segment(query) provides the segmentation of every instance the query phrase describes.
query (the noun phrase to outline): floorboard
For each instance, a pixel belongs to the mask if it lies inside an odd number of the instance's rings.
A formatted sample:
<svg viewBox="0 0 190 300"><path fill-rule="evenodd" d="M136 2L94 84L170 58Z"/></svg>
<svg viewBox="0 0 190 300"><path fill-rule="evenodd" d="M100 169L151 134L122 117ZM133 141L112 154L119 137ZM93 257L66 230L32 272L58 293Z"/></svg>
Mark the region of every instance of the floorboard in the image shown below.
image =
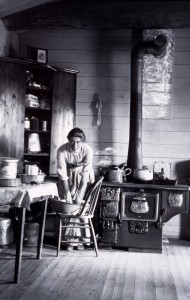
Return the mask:
<svg viewBox="0 0 190 300"><path fill-rule="evenodd" d="M125 250L113 249L100 249L100 253L97 258L93 249L67 251L61 250L59 259L56 256L56 249L52 246L44 246L41 260L36 260L36 249L24 246L20 281L17 285L13 283L14 275L14 263L15 247L13 246L0 249L0 300L7 300L96 300L182 300L190 299L190 242L182 240L170 239L168 243L163 243L163 249L162 253L129 252Z"/></svg>

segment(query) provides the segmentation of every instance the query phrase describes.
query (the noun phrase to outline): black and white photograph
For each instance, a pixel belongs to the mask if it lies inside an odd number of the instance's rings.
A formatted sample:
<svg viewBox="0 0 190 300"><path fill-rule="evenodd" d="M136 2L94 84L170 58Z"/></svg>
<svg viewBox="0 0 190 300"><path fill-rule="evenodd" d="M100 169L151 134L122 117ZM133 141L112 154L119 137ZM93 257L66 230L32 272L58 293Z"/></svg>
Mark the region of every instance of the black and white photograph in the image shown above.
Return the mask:
<svg viewBox="0 0 190 300"><path fill-rule="evenodd" d="M69 0L0 0L0 295L1 300L190 300L190 1L185 1Z"/></svg>

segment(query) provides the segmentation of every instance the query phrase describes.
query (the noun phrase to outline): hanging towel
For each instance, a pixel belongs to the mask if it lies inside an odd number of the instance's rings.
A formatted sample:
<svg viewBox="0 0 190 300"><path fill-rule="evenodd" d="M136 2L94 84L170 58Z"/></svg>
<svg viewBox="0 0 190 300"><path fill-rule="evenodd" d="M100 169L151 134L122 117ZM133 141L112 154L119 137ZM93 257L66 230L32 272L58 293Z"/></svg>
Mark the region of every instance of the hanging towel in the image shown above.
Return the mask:
<svg viewBox="0 0 190 300"><path fill-rule="evenodd" d="M98 127L101 123L101 116L102 106L101 97L99 93L97 103L96 102L96 107L98 111L97 124Z"/></svg>

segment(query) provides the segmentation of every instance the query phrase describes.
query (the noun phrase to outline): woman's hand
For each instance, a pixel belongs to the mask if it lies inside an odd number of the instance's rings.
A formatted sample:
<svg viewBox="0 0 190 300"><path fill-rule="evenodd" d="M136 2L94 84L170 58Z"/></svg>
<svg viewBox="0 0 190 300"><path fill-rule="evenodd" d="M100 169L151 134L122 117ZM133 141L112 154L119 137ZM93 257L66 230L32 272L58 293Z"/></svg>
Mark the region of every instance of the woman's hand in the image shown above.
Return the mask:
<svg viewBox="0 0 190 300"><path fill-rule="evenodd" d="M66 198L66 202L69 203L73 203L73 200L70 193L67 193Z"/></svg>
<svg viewBox="0 0 190 300"><path fill-rule="evenodd" d="M79 194L78 195L78 191L76 191L76 192L72 197L73 203L77 204L81 204L82 199L81 198Z"/></svg>
<svg viewBox="0 0 190 300"><path fill-rule="evenodd" d="M82 202L82 200L80 199L75 199L77 200L73 200L74 205L75 204L79 204L79 206Z"/></svg>

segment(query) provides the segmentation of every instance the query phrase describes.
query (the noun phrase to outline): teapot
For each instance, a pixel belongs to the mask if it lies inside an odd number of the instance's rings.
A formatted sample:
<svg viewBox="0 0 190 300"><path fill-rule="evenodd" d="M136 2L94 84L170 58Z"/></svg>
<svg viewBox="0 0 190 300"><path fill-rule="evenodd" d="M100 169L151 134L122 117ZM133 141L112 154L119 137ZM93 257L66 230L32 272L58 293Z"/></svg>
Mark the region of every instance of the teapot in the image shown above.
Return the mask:
<svg viewBox="0 0 190 300"><path fill-rule="evenodd" d="M133 178L135 182L151 182L153 179L153 171L148 169L146 166L143 166L142 169L135 169L133 174Z"/></svg>
<svg viewBox="0 0 190 300"><path fill-rule="evenodd" d="M125 165L121 168L118 167L114 165L113 167L112 165L112 168L106 171L105 171L104 175L105 177L105 181L110 182L116 182L120 183L124 181L126 182L126 176L130 175L132 171L130 168L126 168L126 165Z"/></svg>

